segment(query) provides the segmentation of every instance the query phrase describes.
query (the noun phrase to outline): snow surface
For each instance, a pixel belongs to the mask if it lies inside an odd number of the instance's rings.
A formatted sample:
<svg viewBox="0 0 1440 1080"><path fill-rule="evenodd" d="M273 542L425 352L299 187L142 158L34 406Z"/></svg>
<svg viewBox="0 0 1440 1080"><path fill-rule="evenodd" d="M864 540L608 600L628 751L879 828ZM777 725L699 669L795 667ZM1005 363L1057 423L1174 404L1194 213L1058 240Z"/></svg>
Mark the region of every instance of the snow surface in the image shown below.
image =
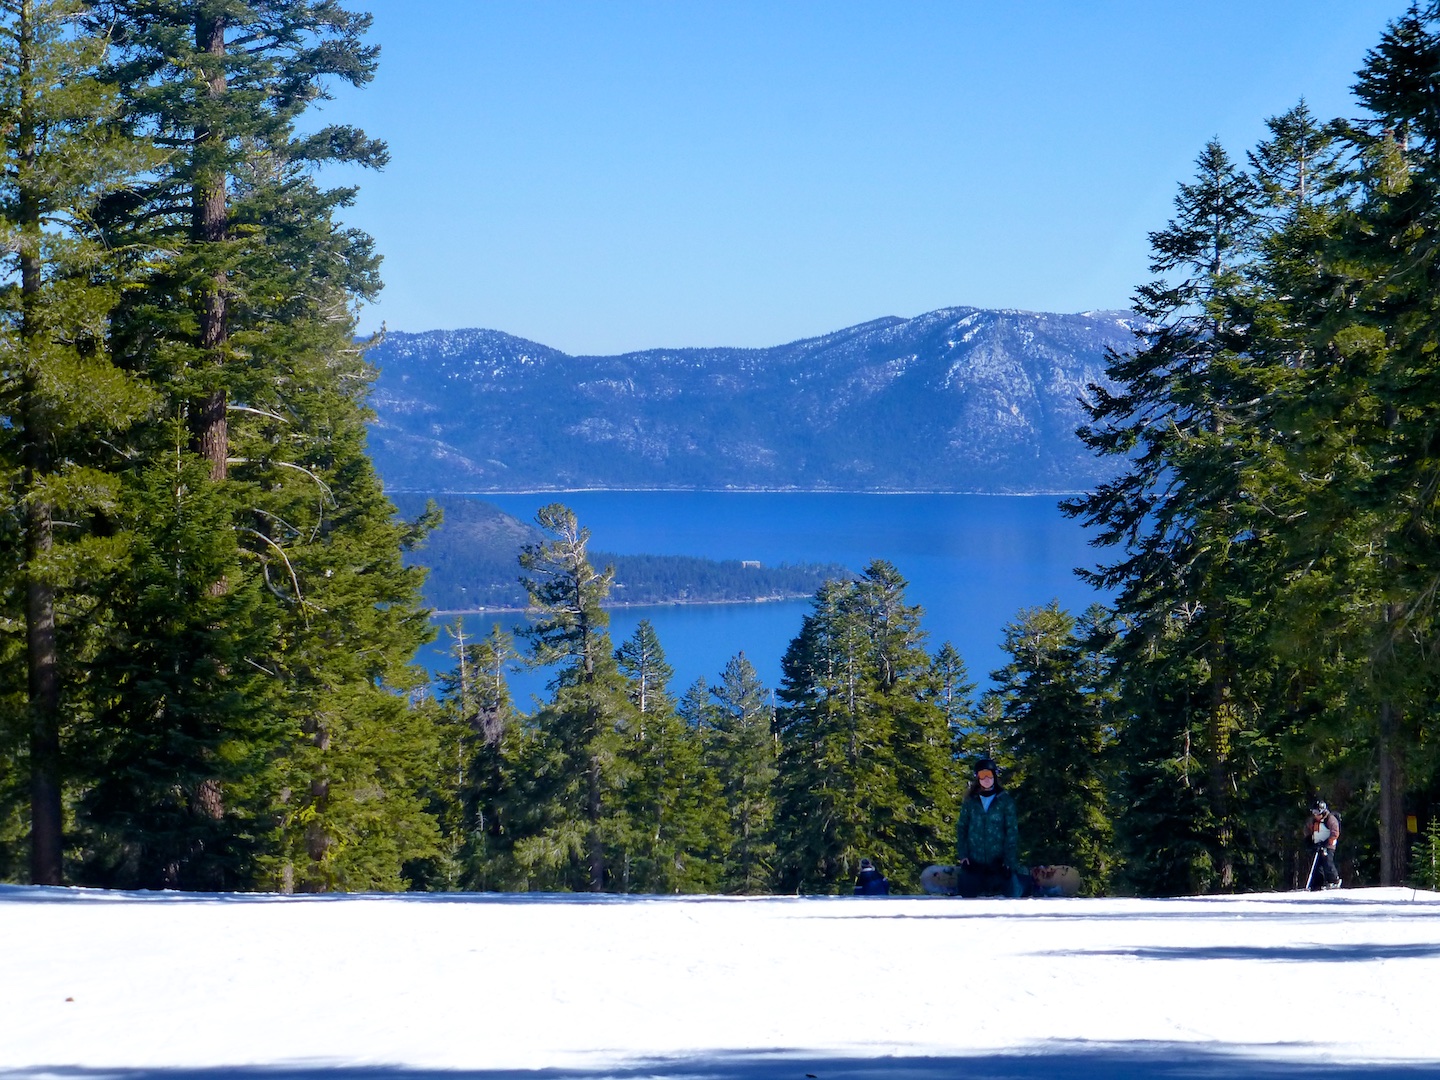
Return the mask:
<svg viewBox="0 0 1440 1080"><path fill-rule="evenodd" d="M1183 899L696 898L528 895L278 896L114 893L0 886L0 1078L206 1080L211 1078L385 1080L740 1077L745 1080L1111 1077L1440 1077L1440 894L1394 888Z"/></svg>

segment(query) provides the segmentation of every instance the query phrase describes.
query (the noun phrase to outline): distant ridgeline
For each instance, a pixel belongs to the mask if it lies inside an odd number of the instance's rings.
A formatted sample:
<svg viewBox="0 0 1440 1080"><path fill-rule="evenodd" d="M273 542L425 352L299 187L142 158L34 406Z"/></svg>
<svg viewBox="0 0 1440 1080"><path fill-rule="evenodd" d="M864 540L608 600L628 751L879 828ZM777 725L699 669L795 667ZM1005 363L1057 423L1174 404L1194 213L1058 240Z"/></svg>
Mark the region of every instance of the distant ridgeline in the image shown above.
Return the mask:
<svg viewBox="0 0 1440 1080"><path fill-rule="evenodd" d="M444 513L444 524L432 534L426 545L406 560L431 568L424 592L428 603L439 611L467 611L479 609L524 609L528 599L518 580L520 547L546 538L536 528L477 498L435 496ZM848 580L857 576L842 566L806 564L768 567L738 560L713 560L686 556L613 554L595 551L589 557L598 569L612 564L617 572L610 602L617 604L652 604L698 602L739 602L810 597L824 580ZM423 510L426 499L423 495L400 493L393 496L402 514L413 519Z"/></svg>
<svg viewBox="0 0 1440 1080"><path fill-rule="evenodd" d="M910 319L885 318L820 337L766 349L727 348L654 350L607 357L577 357L493 330L392 333L367 356L381 371L371 403L378 415L369 432L369 451L389 491L461 492L576 489L744 489L1027 493L1087 490L1110 475L1114 465L1096 460L1073 434L1085 418L1078 402L1091 383L1105 385L1106 350L1129 350L1136 318L1121 311L1063 315L953 307Z"/></svg>

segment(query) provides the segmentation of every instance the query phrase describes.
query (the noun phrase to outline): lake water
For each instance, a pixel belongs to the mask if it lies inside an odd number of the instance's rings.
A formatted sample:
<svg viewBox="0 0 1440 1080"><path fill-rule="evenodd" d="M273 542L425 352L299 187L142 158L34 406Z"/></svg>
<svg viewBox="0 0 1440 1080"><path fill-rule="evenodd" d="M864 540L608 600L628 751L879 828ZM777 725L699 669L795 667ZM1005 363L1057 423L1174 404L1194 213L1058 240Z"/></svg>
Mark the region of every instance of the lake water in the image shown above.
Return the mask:
<svg viewBox="0 0 1440 1080"><path fill-rule="evenodd" d="M648 492L579 492L493 495L483 497L519 519L531 522L540 506L562 501L590 531L592 550L622 553L677 554L778 563L838 563L858 572L874 559L888 559L908 581L907 600L922 607L930 652L949 639L964 658L973 681L986 686L989 673L1006 662L1001 647L1003 627L1023 609L1056 600L1075 615L1101 597L1075 576L1074 567L1094 565L1095 556L1080 525L1060 514L1055 496L892 494ZM700 676L713 685L730 657L743 650L769 689L779 686L781 658L811 605L806 601L740 605L672 605L611 610L611 634L616 645L629 636L642 618L652 621L675 675L671 691L678 697ZM517 704L527 708L530 695L544 693L544 673L520 673L510 681ZM516 615L466 616L466 636L486 633L492 622L512 626ZM443 631L428 660L433 667L448 641Z"/></svg>

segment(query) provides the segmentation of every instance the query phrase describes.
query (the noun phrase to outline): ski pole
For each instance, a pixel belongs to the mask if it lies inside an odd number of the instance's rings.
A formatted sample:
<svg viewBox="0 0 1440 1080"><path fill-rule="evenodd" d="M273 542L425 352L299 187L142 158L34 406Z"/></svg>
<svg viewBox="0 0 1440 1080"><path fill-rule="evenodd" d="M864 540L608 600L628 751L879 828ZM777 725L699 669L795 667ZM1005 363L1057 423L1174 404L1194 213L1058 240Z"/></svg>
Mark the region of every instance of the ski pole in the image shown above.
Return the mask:
<svg viewBox="0 0 1440 1080"><path fill-rule="evenodd" d="M1313 858L1311 867L1304 887L1306 891L1310 891L1311 882L1313 882L1315 870L1318 860L1319 848L1317 847Z"/></svg>

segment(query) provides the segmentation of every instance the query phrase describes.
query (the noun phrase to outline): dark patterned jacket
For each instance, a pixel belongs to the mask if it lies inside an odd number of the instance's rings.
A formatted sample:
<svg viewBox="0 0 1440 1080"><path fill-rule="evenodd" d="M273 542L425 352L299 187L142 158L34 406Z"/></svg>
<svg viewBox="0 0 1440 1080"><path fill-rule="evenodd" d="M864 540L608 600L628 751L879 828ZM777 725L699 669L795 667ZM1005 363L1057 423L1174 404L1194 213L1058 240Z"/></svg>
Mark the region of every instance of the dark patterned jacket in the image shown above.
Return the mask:
<svg viewBox="0 0 1440 1080"><path fill-rule="evenodd" d="M967 794L962 804L956 828L956 860L958 864L967 860L980 866L994 866L1007 865L1013 870L1018 869L1018 823L1015 803L1004 789L997 791L987 811L977 790Z"/></svg>

